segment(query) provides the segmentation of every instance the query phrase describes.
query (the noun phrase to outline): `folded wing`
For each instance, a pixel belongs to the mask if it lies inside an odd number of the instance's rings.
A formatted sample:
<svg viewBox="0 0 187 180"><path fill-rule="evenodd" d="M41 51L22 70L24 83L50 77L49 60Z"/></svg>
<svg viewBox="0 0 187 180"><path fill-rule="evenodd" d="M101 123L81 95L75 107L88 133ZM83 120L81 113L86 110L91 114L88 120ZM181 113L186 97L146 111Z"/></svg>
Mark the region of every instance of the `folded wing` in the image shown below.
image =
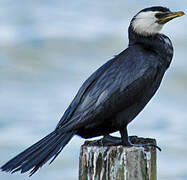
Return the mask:
<svg viewBox="0 0 187 180"><path fill-rule="evenodd" d="M74 99L70 106L65 113L58 125L57 128L65 132L75 130L91 123L98 124L102 123L103 120L121 111L125 108L127 108L135 102L137 97L141 94L145 87L154 82L155 77L157 72L157 65L152 66L152 61L156 58L149 54L142 59L141 56L142 51L136 52L137 56L133 57L127 56L134 53L128 53L132 49L128 49L123 52L123 57L121 54L116 57L108 62L99 69L85 82ZM126 57L124 60L124 56ZM149 58L151 59L149 62Z"/></svg>

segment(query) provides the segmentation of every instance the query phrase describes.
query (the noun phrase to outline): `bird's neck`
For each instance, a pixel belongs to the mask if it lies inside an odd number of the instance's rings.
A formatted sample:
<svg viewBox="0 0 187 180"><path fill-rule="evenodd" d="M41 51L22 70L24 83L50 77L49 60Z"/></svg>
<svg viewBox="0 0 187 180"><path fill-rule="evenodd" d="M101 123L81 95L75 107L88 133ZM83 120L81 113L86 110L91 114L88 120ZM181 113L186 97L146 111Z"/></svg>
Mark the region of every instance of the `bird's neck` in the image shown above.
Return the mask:
<svg viewBox="0 0 187 180"><path fill-rule="evenodd" d="M132 46L136 44L139 44L143 46L148 49L148 50L153 51L159 55L160 59L164 64L165 62L168 68L170 66L171 60L173 56L173 47L171 42L169 38L166 36L162 34L157 34L146 36L141 35L134 32L132 28L129 28L129 46Z"/></svg>

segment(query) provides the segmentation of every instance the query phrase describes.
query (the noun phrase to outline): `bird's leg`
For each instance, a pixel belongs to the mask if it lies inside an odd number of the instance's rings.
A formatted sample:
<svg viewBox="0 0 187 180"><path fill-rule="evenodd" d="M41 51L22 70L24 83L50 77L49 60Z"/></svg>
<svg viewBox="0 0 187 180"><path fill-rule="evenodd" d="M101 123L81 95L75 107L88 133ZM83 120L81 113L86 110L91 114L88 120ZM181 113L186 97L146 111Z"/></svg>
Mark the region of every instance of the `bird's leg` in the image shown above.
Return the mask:
<svg viewBox="0 0 187 180"><path fill-rule="evenodd" d="M129 141L128 133L127 130L127 126L125 126L125 127L120 129L120 131L122 143L123 146L133 146Z"/></svg>
<svg viewBox="0 0 187 180"><path fill-rule="evenodd" d="M124 127L120 129L121 138L119 137L114 137L110 135L105 135L101 141L102 145L105 146L114 146L121 145L129 147L135 146L133 147L142 147L151 146L157 148L160 152L161 150L161 148L156 145L152 143L132 143L134 138L138 139L137 138L136 136L128 136L127 127L127 126Z"/></svg>
<svg viewBox="0 0 187 180"><path fill-rule="evenodd" d="M120 132L122 141L122 145L124 146L128 146L141 147L151 146L157 148L160 152L161 150L161 148L156 145L152 143L144 143L140 144L142 143L135 144L131 142L131 138L132 140L134 136L128 136L127 127L126 125L125 128L121 129Z"/></svg>
<svg viewBox="0 0 187 180"><path fill-rule="evenodd" d="M115 146L119 145L128 146L132 146L128 141L128 136L126 127L124 130L124 128L120 131L121 137L122 138L118 137L114 137L110 135L105 135L102 140L102 145L105 146Z"/></svg>

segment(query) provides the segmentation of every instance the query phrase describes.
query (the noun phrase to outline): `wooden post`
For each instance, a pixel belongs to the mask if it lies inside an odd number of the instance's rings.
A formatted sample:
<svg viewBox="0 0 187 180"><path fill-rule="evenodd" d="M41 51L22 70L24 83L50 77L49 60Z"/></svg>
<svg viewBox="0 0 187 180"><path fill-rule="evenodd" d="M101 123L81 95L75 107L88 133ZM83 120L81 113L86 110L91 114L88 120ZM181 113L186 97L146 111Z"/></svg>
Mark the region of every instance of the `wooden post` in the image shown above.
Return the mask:
<svg viewBox="0 0 187 180"><path fill-rule="evenodd" d="M156 180L156 149L153 147L145 147L147 148L139 147L134 147L112 146L102 146L100 139L96 141L86 141L81 147L80 155L79 172L79 180ZM136 136L133 136L132 139L134 138L133 143L152 143L156 144L156 140L152 139L137 138Z"/></svg>

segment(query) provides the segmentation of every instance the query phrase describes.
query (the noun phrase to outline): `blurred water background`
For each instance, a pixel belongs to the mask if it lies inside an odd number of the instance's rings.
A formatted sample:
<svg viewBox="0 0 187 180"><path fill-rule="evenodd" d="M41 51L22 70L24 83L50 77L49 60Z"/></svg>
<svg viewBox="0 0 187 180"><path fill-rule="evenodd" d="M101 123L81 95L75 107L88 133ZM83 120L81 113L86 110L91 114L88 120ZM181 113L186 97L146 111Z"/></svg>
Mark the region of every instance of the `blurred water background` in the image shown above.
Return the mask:
<svg viewBox="0 0 187 180"><path fill-rule="evenodd" d="M149 6L158 5L166 6L173 10L182 10L187 12L187 1L183 0L179 1L169 0L146 0L142 1L134 0L129 1L121 0L96 0L92 1L80 0L72 1L42 0L26 1L0 0L0 119L0 166L12 157L32 144L54 129L58 121L83 82L90 74L114 55L125 49L128 43L127 34L127 29L132 16L142 9ZM168 35L172 40L175 50L173 61L170 68L166 74L160 89L152 100L144 110L129 126L129 134L147 137L152 137L157 139L158 145L162 148L162 152L158 152L158 180L187 180L187 174L187 66L186 52L187 48L187 21L185 16L167 23L162 32ZM78 137L74 137L53 164L47 165L29 179L34 180L74 180L78 179L79 148L84 141ZM0 172L0 180L24 180L28 179L28 175L16 173L12 175Z"/></svg>

